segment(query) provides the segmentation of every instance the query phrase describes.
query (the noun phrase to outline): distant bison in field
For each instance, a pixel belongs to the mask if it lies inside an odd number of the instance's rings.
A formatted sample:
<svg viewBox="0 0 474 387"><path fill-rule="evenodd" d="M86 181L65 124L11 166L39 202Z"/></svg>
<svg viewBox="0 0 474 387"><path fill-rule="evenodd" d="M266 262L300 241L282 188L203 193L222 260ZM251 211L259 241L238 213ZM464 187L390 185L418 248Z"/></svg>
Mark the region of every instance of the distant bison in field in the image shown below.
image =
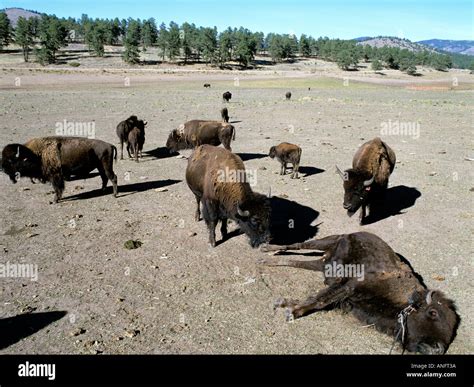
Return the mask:
<svg viewBox="0 0 474 387"><path fill-rule="evenodd" d="M138 162L138 156L142 157L142 152L145 141L145 126L147 125L147 121L139 120L135 124L133 129L130 132L128 136L127 152L132 154L134 157L136 162Z"/></svg>
<svg viewBox="0 0 474 387"><path fill-rule="evenodd" d="M224 93L223 94L223 101L225 102L229 102L232 97L232 94L228 91Z"/></svg>
<svg viewBox="0 0 474 387"><path fill-rule="evenodd" d="M299 146L292 144L284 142L276 146L271 146L269 153L269 158L276 158L281 164L281 168L280 175L286 175L287 163L292 163L293 167L291 178L298 178L298 173L302 150Z"/></svg>
<svg viewBox="0 0 474 387"><path fill-rule="evenodd" d="M235 221L250 239L250 246L256 247L270 239L270 202L266 196L252 191L243 162L238 156L225 149L209 145L202 145L195 149L188 161L186 172L186 180L189 187L195 196L197 204L195 219L200 220L200 202L203 206L203 217L209 231L209 242L212 247L216 246L215 231L218 221L221 221L221 233L224 241L227 236L227 218Z"/></svg>
<svg viewBox="0 0 474 387"><path fill-rule="evenodd" d="M226 123L230 122L229 121L228 109L225 107L221 109L221 113L222 121Z"/></svg>
<svg viewBox="0 0 474 387"><path fill-rule="evenodd" d="M43 183L50 182L55 190L54 202L58 202L61 198L65 187L64 181L72 176L85 177L92 171L97 168L102 179L102 189L105 190L108 180L112 181L114 196L117 196L117 178L113 170L113 161L117 159L117 147L103 141L77 137L46 137L33 139L24 144L8 144L2 151L2 169L15 184L19 177L28 177L32 179L37 179Z"/></svg>
<svg viewBox="0 0 474 387"><path fill-rule="evenodd" d="M439 291L427 289L420 279L407 262L398 255L381 239L373 234L365 232L357 232L352 234L329 236L325 238L284 246L269 245L261 247L263 251L316 250L324 252L322 259L308 261L268 258L259 262L271 266L287 266L323 272L326 287L313 296L302 302L296 300L278 299L274 307L286 307L288 319L299 318L312 312L332 307L339 307L344 310L351 310L356 317L365 324L373 324L378 330L395 337L401 344L403 349L426 354L444 354L455 337L460 320L453 301L447 298Z"/></svg>
<svg viewBox="0 0 474 387"><path fill-rule="evenodd" d="M167 141L166 146L170 152L176 152L185 149L191 149L203 144L208 144L217 146L221 144L227 149L231 151L231 141L235 139L235 129L233 125L217 121L195 120L191 120L182 125L177 129L173 130L170 134Z"/></svg>
<svg viewBox="0 0 474 387"><path fill-rule="evenodd" d="M204 86L204 88L211 88L211 84L207 83L205 83Z"/></svg>
<svg viewBox="0 0 474 387"><path fill-rule="evenodd" d="M343 179L344 183L344 202L343 206L347 211L350 217L361 207L360 223L363 224L366 214L366 207L369 206L369 212L371 202L381 196L385 191L388 185L389 177L395 168L396 158L394 151L385 143L378 137L365 143L358 149L353 159L353 167L343 172L337 167L337 171Z"/></svg>
<svg viewBox="0 0 474 387"><path fill-rule="evenodd" d="M290 100L292 95L292 93L290 92L286 92L285 97L286 95L286 100Z"/></svg>

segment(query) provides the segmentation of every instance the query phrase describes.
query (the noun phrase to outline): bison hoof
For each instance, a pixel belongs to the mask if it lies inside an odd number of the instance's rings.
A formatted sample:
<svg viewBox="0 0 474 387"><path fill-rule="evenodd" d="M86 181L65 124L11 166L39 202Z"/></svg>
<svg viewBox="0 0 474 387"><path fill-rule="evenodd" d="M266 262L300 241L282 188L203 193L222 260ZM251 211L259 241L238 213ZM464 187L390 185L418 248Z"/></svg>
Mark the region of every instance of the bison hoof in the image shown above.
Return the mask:
<svg viewBox="0 0 474 387"><path fill-rule="evenodd" d="M275 311L278 307L279 308L287 306L288 301L284 298L281 297L274 301L273 308Z"/></svg>
<svg viewBox="0 0 474 387"><path fill-rule="evenodd" d="M292 308L287 308L285 311L285 318L287 322L293 322L295 320L295 316L294 316Z"/></svg>

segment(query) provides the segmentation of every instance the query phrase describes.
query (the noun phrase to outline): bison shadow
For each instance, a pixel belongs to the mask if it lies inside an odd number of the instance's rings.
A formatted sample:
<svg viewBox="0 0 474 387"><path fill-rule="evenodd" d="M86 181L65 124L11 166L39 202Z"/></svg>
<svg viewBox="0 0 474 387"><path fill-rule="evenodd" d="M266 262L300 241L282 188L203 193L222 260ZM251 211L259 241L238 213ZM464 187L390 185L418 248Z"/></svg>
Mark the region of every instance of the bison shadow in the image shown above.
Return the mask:
<svg viewBox="0 0 474 387"><path fill-rule="evenodd" d="M396 215L403 214L403 210L413 206L421 194L416 188L399 185L401 186L392 187L386 190L383 196L379 200L375 200L371 205L370 212L368 216L364 219L364 224L371 224L376 222Z"/></svg>
<svg viewBox="0 0 474 387"><path fill-rule="evenodd" d="M302 205L296 202L279 197L271 197L271 225L270 229L272 237L271 244L284 245L303 242L314 237L318 230L318 226L311 224L319 217L319 212L307 206Z"/></svg>
<svg viewBox="0 0 474 387"><path fill-rule="evenodd" d="M269 156L267 154L259 153L236 153L244 162L250 160L255 159L259 159L264 158Z"/></svg>
<svg viewBox="0 0 474 387"><path fill-rule="evenodd" d="M304 177L306 177L318 174L325 172L325 170L323 169L318 168L310 166L300 166L298 172L304 175Z"/></svg>
<svg viewBox="0 0 474 387"><path fill-rule="evenodd" d="M179 152L171 152L165 147L157 147L156 149L145 151L142 153L157 159L163 159L177 156Z"/></svg>
<svg viewBox="0 0 474 387"><path fill-rule="evenodd" d="M60 319L68 313L64 311L54 311L52 312L47 312L24 314L6 318L0 319L0 332L3 332L0 336L0 350L5 348L37 332L52 323Z"/></svg>
<svg viewBox="0 0 474 387"><path fill-rule="evenodd" d="M146 181L138 183L134 183L125 185L118 185L118 198L141 192L143 192L148 190L161 188L179 183L182 180L176 180L168 179L166 180ZM71 201L83 199L89 199L105 195L108 195L112 194L112 186L109 185L105 191L98 189L77 194L67 197L60 201Z"/></svg>

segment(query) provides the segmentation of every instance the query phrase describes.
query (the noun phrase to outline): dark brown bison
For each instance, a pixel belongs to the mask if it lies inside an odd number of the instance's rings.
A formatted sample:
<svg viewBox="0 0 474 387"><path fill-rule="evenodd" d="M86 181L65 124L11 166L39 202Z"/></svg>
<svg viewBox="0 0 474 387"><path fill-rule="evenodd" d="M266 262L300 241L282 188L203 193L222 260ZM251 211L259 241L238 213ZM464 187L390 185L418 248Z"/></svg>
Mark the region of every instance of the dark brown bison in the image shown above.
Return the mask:
<svg viewBox="0 0 474 387"><path fill-rule="evenodd" d="M134 156L136 162L138 162L138 156L142 157L142 152L145 141L145 127L148 122L140 120L136 122L134 128L130 132L128 136L127 151Z"/></svg>
<svg viewBox="0 0 474 387"><path fill-rule="evenodd" d="M211 84L207 83L205 83L204 86L204 88L211 88Z"/></svg>
<svg viewBox="0 0 474 387"><path fill-rule="evenodd" d="M256 247L269 241L270 206L269 199L263 195L252 191L244 164L238 156L225 149L209 145L202 145L195 149L188 161L186 172L186 180L189 187L195 196L197 204L195 219L200 220L200 203L202 202L203 217L209 231L209 244L214 247L216 243L215 231L218 221L221 221L221 232L223 241L227 236L227 219L233 219L247 235L251 246Z"/></svg>
<svg viewBox="0 0 474 387"><path fill-rule="evenodd" d="M393 336L401 343L403 349L428 354L444 354L454 338L460 320L453 301L447 298L439 291L427 289L418 275L405 260L398 255L381 239L372 233L358 232L352 234L328 236L324 238L286 246L263 246L262 251L295 250L302 249L324 251L322 259L307 261L280 259L263 259L261 263L271 266L288 266L323 272L326 288L302 302L294 300L279 299L274 306L287 308L287 317L291 319L301 317L311 312L325 309L329 307L339 307L345 310L351 310L356 317L365 324L374 324L378 330Z"/></svg>
<svg viewBox="0 0 474 387"><path fill-rule="evenodd" d="M288 91L287 93L286 91L285 97L286 95L286 100L290 100L292 95L292 93Z"/></svg>
<svg viewBox="0 0 474 387"><path fill-rule="evenodd" d="M121 146L121 159L123 159L123 146L125 142L126 144L128 140L128 136L130 132L135 126L137 124L138 120L137 116L133 115L121 122L117 125L116 131L117 135L119 138ZM127 151L130 158L132 157L128 148L127 146Z"/></svg>
<svg viewBox="0 0 474 387"><path fill-rule="evenodd" d="M222 121L226 123L230 122L229 121L228 109L225 107L221 109L221 113Z"/></svg>
<svg viewBox="0 0 474 387"><path fill-rule="evenodd" d="M292 144L284 142L276 146L271 146L269 153L269 158L276 158L281 164L281 169L280 174L283 175L286 173L287 163L291 163L293 166L293 170L290 178L298 178L298 173L302 150L299 146Z"/></svg>
<svg viewBox="0 0 474 387"><path fill-rule="evenodd" d="M117 157L117 147L103 141L76 137L46 137L33 139L24 144L9 144L2 150L2 169L10 178L14 184L20 176L38 180L43 183L50 182L54 188L55 194L54 202L58 202L61 198L65 186L64 182L72 176L85 177L93 170L97 168L102 179L102 189L105 190L108 180L112 180L114 196L117 196L117 178L113 170L113 162Z"/></svg>
<svg viewBox="0 0 474 387"><path fill-rule="evenodd" d="M228 91L227 91L223 93L223 101L225 102L229 102L232 97L232 94Z"/></svg>
<svg viewBox="0 0 474 387"><path fill-rule="evenodd" d="M381 196L385 191L388 185L389 177L395 167L396 159L395 154L391 148L378 137L365 143L359 148L354 156L352 168L343 172L337 167L337 171L343 179L344 191L345 191L343 207L347 210L348 215L351 216L361 207L360 219L360 223L363 224L366 214L366 207L370 207L370 203Z"/></svg>
<svg viewBox="0 0 474 387"><path fill-rule="evenodd" d="M208 144L217 146L222 143L225 148L231 151L231 140L235 140L235 128L230 124L217 121L193 120L187 122L171 132L167 141L166 146L170 152L176 152L183 149L191 149L203 144Z"/></svg>

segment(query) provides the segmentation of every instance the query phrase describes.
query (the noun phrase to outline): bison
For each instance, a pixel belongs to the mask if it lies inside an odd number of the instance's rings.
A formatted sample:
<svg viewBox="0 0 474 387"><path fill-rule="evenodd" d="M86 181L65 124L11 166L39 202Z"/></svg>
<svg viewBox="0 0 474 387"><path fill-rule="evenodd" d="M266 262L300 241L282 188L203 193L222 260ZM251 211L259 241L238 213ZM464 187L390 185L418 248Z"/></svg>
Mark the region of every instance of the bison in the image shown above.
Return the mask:
<svg viewBox="0 0 474 387"><path fill-rule="evenodd" d="M249 238L250 245L255 248L270 239L269 225L270 221L270 206L269 199L264 195L253 192L249 183L243 162L238 156L225 149L209 145L201 145L195 149L188 161L186 172L186 180L189 187L195 196L197 206L195 218L198 222L200 218L200 203L202 202L203 217L209 231L209 243L214 248L216 243L215 229L219 220L221 221L221 232L223 241L227 236L227 220L231 219L235 221Z"/></svg>
<svg viewBox="0 0 474 387"><path fill-rule="evenodd" d="M223 93L223 101L225 102L229 102L232 97L232 94L228 91L227 91Z"/></svg>
<svg viewBox="0 0 474 387"><path fill-rule="evenodd" d="M276 157L281 164L281 168L280 175L284 175L286 173L287 163L291 163L293 166L293 170L290 178L298 178L298 173L302 150L299 146L285 142L275 146L270 147L269 156L272 159Z"/></svg>
<svg viewBox="0 0 474 387"><path fill-rule="evenodd" d="M288 319L298 318L310 313L332 307L339 307L345 310L350 310L363 324L373 324L377 330L393 336L401 343L403 349L428 354L444 354L455 336L460 320L453 301L449 299L440 291L427 289L420 277L403 258L395 253L389 245L376 235L366 232L357 232L352 234L334 235L320 239L284 246L267 245L262 247L262 251L315 250L325 252L321 259L315 260L264 259L259 262L269 266L287 266L323 272L326 287L313 296L302 302L296 300L280 299L275 303L275 307L285 307Z"/></svg>
<svg viewBox="0 0 474 387"><path fill-rule="evenodd" d="M113 170L113 161L117 159L117 150L115 146L100 140L75 137L63 137L58 136L33 139L24 144L9 144L2 150L2 169L10 178L14 184L20 176L38 180L43 183L50 182L55 190L54 202L57 203L61 199L65 186L65 181L72 176L85 177L93 170L97 168L102 179L102 189L105 190L108 180L112 180L114 196L117 197L117 178Z"/></svg>
<svg viewBox="0 0 474 387"><path fill-rule="evenodd" d="M229 120L228 109L225 107L221 109L221 113L222 121L226 123L229 123Z"/></svg>
<svg viewBox="0 0 474 387"><path fill-rule="evenodd" d="M337 171L343 179L344 192L344 201L343 206L347 211L348 215L351 216L361 207L360 220L360 224L363 224L366 216L366 207L370 207L371 202L383 195L388 185L389 177L395 168L396 158L394 151L378 137L365 143L358 149L353 159L352 168L343 172L336 166Z"/></svg>
<svg viewBox="0 0 474 387"><path fill-rule="evenodd" d="M286 100L290 100L292 95L292 93L288 91L287 93L286 91L285 97L286 95Z"/></svg>
<svg viewBox="0 0 474 387"><path fill-rule="evenodd" d="M166 146L169 151L173 153L183 149L191 149L203 144L208 144L217 146L222 143L225 148L231 151L231 140L235 140L235 129L233 125L217 121L195 120L191 120L182 125L177 129L173 130L170 134L167 141Z"/></svg>
<svg viewBox="0 0 474 387"><path fill-rule="evenodd" d="M130 150L134 157L136 162L138 162L138 158L139 152L142 158L142 153L143 147L145 140L145 127L148 123L146 121L138 120L133 129L129 132L128 139L127 150L130 155Z"/></svg>
<svg viewBox="0 0 474 387"><path fill-rule="evenodd" d="M128 142L128 136L130 132L135 126L137 124L138 120L137 116L133 115L118 124L116 130L117 135L119 138L121 146L121 158L123 161L123 145ZM129 148L127 147L128 154L130 158L132 157L129 151Z"/></svg>

